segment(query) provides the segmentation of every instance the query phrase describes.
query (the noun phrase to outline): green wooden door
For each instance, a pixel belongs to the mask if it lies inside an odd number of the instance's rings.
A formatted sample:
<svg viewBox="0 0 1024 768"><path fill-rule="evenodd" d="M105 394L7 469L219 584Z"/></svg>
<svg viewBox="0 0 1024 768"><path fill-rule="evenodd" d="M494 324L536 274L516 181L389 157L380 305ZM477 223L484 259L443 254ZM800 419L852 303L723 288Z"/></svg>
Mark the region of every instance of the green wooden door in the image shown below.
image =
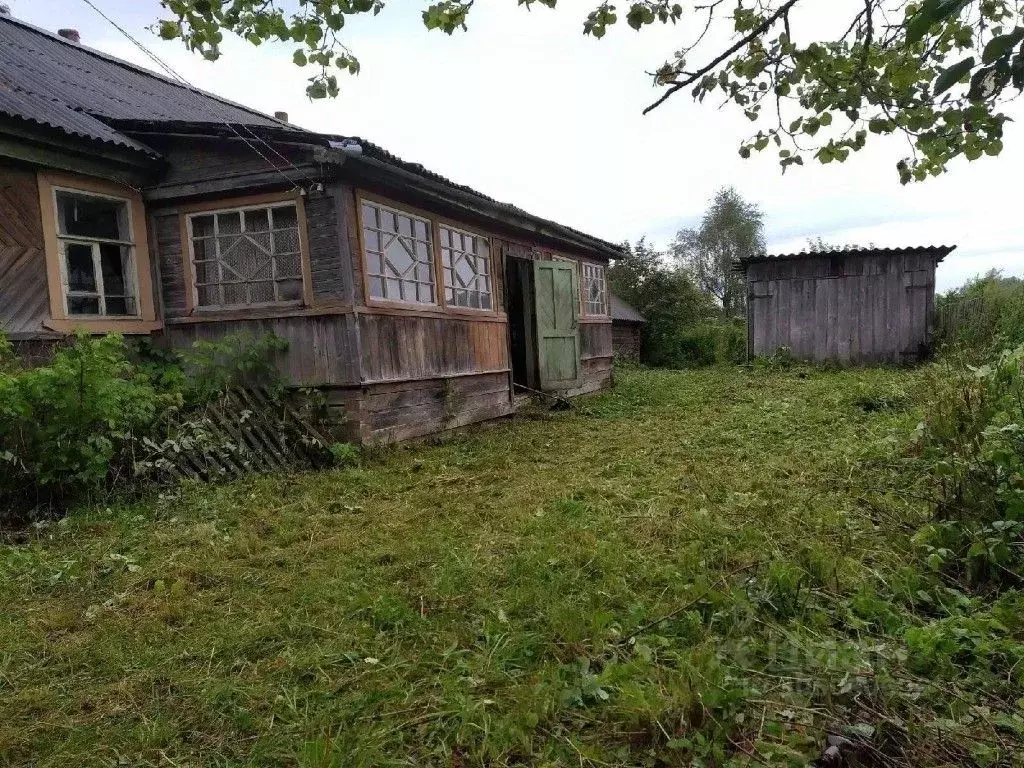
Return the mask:
<svg viewBox="0 0 1024 768"><path fill-rule="evenodd" d="M572 389L579 386L580 372L580 354L578 328L579 294L575 262L536 260L534 266L539 371L541 389L546 391Z"/></svg>

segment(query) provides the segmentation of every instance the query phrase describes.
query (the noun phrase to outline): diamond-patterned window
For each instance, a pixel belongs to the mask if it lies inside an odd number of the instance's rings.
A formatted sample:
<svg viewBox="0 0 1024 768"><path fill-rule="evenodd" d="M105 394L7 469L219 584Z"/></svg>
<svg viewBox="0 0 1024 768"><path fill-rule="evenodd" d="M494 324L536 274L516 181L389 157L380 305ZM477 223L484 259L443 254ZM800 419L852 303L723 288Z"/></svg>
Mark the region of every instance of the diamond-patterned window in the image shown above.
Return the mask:
<svg viewBox="0 0 1024 768"><path fill-rule="evenodd" d="M361 209L363 232L364 258L370 297L390 301L421 304L436 304L434 265L430 222L411 214L374 203L363 202Z"/></svg>
<svg viewBox="0 0 1024 768"><path fill-rule="evenodd" d="M188 217L197 307L225 307L243 305L293 304L301 302L303 292L301 244L297 208L293 202L284 204L197 213Z"/></svg>
<svg viewBox="0 0 1024 768"><path fill-rule="evenodd" d="M446 303L451 306L488 310L492 309L492 282L488 241L480 236L442 226L440 226L440 241Z"/></svg>
<svg viewBox="0 0 1024 768"><path fill-rule="evenodd" d="M603 316L608 314L608 305L605 272L605 266L583 263L583 273L582 288L585 313L589 315L599 315Z"/></svg>

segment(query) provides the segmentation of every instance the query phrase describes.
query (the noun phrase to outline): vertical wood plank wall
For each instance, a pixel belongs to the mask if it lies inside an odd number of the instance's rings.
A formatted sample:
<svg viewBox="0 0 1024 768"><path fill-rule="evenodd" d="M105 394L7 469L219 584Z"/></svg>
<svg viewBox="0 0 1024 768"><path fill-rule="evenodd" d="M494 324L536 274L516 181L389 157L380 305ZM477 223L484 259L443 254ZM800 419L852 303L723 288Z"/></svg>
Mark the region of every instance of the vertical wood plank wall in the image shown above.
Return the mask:
<svg viewBox="0 0 1024 768"><path fill-rule="evenodd" d="M49 317L49 307L45 255L37 180L34 172L10 167L0 167L0 329L12 339L27 338L47 333L42 323Z"/></svg>
<svg viewBox="0 0 1024 768"><path fill-rule="evenodd" d="M923 252L893 255L812 255L805 258L753 263L747 271L749 338L753 356L769 355L786 345L797 358L820 361L831 360L847 363L911 363L925 358L930 351L935 293L935 258Z"/></svg>

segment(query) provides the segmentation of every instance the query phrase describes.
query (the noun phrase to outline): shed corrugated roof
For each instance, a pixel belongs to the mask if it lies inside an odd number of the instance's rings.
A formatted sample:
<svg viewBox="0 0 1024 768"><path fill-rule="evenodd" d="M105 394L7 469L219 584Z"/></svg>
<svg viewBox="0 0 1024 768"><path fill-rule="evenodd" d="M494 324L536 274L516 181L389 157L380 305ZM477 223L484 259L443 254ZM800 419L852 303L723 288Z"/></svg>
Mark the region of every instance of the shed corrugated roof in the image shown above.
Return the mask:
<svg viewBox="0 0 1024 768"><path fill-rule="evenodd" d="M772 261L802 259L809 259L836 256L886 256L890 257L918 253L934 256L937 262L941 261L958 246L937 245L937 246L902 247L892 248L868 247L845 247L815 251L806 251L777 254L758 254L742 258L736 264L737 271L745 272L750 264Z"/></svg>
<svg viewBox="0 0 1024 768"><path fill-rule="evenodd" d="M636 322L645 323L646 319L642 314L631 305L614 294L610 294L610 302L611 316L613 321Z"/></svg>

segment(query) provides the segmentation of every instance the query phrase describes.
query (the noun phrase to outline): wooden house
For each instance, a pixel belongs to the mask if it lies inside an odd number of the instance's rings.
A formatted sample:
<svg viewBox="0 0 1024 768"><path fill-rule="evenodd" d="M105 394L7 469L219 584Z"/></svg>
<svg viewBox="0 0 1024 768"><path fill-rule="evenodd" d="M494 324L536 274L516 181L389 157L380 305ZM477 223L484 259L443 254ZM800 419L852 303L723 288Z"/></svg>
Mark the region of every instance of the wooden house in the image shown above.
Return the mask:
<svg viewBox="0 0 1024 768"><path fill-rule="evenodd" d="M642 350L643 328L647 321L641 313L631 305L612 293L610 299L612 326L612 344L614 357L619 359L636 361L640 359Z"/></svg>
<svg viewBox="0 0 1024 768"><path fill-rule="evenodd" d="M935 268L956 246L935 246L912 248L854 248L775 255L759 255L741 259L738 268L746 274L747 298L748 356L769 356L783 346L799 359L848 363L912 363L925 359L931 351L934 327Z"/></svg>
<svg viewBox="0 0 1024 768"><path fill-rule="evenodd" d="M609 259L621 256L619 246L487 197L358 138L314 133L241 106L78 44L77 35L55 35L0 14L0 330L24 348L52 343L78 330L148 336L174 348L236 332L273 333L290 342L279 363L294 385L319 387L363 441L401 439L508 414L513 409L515 386L571 395L599 390L611 381L612 337L605 272Z"/></svg>

